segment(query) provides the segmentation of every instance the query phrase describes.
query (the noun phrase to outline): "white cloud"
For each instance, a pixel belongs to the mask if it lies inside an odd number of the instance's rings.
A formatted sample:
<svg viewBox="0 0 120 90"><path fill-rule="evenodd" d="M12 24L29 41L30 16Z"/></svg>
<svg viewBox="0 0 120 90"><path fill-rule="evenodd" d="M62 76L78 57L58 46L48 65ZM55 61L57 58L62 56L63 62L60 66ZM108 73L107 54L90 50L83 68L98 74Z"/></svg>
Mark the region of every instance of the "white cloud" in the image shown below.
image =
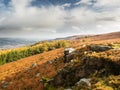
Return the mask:
<svg viewBox="0 0 120 90"><path fill-rule="evenodd" d="M73 28L74 30L79 31L80 29L80 28L76 26L72 26L72 30Z"/></svg>
<svg viewBox="0 0 120 90"><path fill-rule="evenodd" d="M5 19L5 17L1 17L0 19L0 23L2 23Z"/></svg>
<svg viewBox="0 0 120 90"><path fill-rule="evenodd" d="M115 7L120 5L120 0L97 0L97 3L94 5L102 7L105 6L103 7L108 7L115 6Z"/></svg>
<svg viewBox="0 0 120 90"><path fill-rule="evenodd" d="M6 35L6 32L8 33L11 32L11 34L7 34L8 35L14 35L14 37L18 33L20 34L17 36L26 36L26 34L30 36L39 37L39 36L43 37L44 36L53 37L68 35L69 32L69 35L83 33L81 34L90 33L101 33L105 31L105 32L116 31L119 29L120 29L119 23L120 19L120 9L116 7L113 11L107 10L109 11L104 11L100 12L91 8L85 7L78 7L68 10L63 9L66 7L70 7L72 5L68 3L67 3L61 6L59 5L55 6L41 7L42 8L30 6L30 2L33 0L12 0L10 4L11 5L10 9L11 10L6 13L6 11L4 11L0 17L0 35ZM105 5L117 6L118 0L111 2L111 3L106 0L100 0L95 4L95 8L96 6L99 7L104 5L107 6ZM83 0L81 1L76 3L80 4L81 3L86 3L86 4L90 2L89 0Z"/></svg>
<svg viewBox="0 0 120 90"><path fill-rule="evenodd" d="M98 28L102 28L104 26L99 24L95 26Z"/></svg>
<svg viewBox="0 0 120 90"><path fill-rule="evenodd" d="M81 0L77 2L73 5L76 5L85 4L89 5L93 3L89 2L92 0Z"/></svg>
<svg viewBox="0 0 120 90"><path fill-rule="evenodd" d="M63 9L65 7L70 7L72 5L69 3L64 4L62 5Z"/></svg>
<svg viewBox="0 0 120 90"><path fill-rule="evenodd" d="M13 2L11 2L12 7L13 5L13 9L10 14L11 15L6 15L7 20L3 22L4 25L11 26L27 27L31 27L46 28L56 28L62 25L63 22L62 21L63 18L62 17L64 16L64 12L61 8L56 6L57 7L52 7L52 6L49 8L44 8L30 7L26 6L28 5L28 2L24 2L26 0L23 0L23 2L21 2L18 3L22 5L18 5L16 4L18 0L13 0Z"/></svg>
<svg viewBox="0 0 120 90"><path fill-rule="evenodd" d="M81 3L85 3L86 4L90 3L91 0L81 0Z"/></svg>
<svg viewBox="0 0 120 90"><path fill-rule="evenodd" d="M81 4L81 0L79 1L74 4L75 5L80 5Z"/></svg>

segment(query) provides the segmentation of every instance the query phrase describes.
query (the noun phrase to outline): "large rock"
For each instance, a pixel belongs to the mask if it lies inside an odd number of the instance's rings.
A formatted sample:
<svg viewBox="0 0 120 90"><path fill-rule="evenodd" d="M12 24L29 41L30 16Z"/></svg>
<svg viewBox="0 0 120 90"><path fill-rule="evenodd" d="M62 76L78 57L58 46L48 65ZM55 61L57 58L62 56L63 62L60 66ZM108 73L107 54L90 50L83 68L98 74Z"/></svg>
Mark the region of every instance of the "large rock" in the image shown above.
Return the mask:
<svg viewBox="0 0 120 90"><path fill-rule="evenodd" d="M104 51L112 49L112 47L111 46L101 45L91 45L90 48L90 50L99 52L100 51Z"/></svg>
<svg viewBox="0 0 120 90"><path fill-rule="evenodd" d="M68 62L73 59L75 54L76 54L76 50L73 48L66 48L64 51L64 62Z"/></svg>
<svg viewBox="0 0 120 90"><path fill-rule="evenodd" d="M64 54L68 55L69 54L75 51L75 49L73 48L67 48L64 50Z"/></svg>
<svg viewBox="0 0 120 90"><path fill-rule="evenodd" d="M79 79L81 80L77 82L75 86L74 90L82 90L80 89L84 90L83 89L87 90L85 89L90 89L91 87L90 79L82 78L83 79Z"/></svg>

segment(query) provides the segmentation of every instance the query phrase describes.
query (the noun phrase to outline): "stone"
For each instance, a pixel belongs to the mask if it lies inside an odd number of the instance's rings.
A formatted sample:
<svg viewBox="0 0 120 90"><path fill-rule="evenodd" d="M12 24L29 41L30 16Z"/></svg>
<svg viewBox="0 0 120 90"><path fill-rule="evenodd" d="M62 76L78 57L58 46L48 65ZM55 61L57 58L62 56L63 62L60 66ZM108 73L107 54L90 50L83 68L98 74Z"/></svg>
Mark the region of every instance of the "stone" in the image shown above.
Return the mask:
<svg viewBox="0 0 120 90"><path fill-rule="evenodd" d="M54 61L49 61L49 64L52 64L53 62Z"/></svg>
<svg viewBox="0 0 120 90"><path fill-rule="evenodd" d="M40 73L38 73L34 76L39 77L40 75Z"/></svg>
<svg viewBox="0 0 120 90"><path fill-rule="evenodd" d="M72 58L71 63L74 63L74 60Z"/></svg>
<svg viewBox="0 0 120 90"><path fill-rule="evenodd" d="M87 54L89 52L85 51L84 50L84 54Z"/></svg>
<svg viewBox="0 0 120 90"><path fill-rule="evenodd" d="M89 79L84 78L80 79L80 81L75 84L78 86L86 85L87 87L91 87L90 79Z"/></svg>
<svg viewBox="0 0 120 90"><path fill-rule="evenodd" d="M38 65L39 64L35 63L31 65L31 68L38 66Z"/></svg>
<svg viewBox="0 0 120 90"><path fill-rule="evenodd" d="M75 51L75 49L73 48L67 48L64 50L64 54L67 55Z"/></svg>
<svg viewBox="0 0 120 90"><path fill-rule="evenodd" d="M104 51L112 49L112 47L111 46L101 45L91 45L90 48L92 51L98 51L96 52L103 51Z"/></svg>
<svg viewBox="0 0 120 90"><path fill-rule="evenodd" d="M8 82L3 81L2 83L2 87L5 88L7 88L10 83Z"/></svg>
<svg viewBox="0 0 120 90"><path fill-rule="evenodd" d="M85 44L81 47L86 47L88 45Z"/></svg>
<svg viewBox="0 0 120 90"><path fill-rule="evenodd" d="M27 68L25 72L28 72L32 70L32 68L36 67L37 66L39 65L36 63L35 63L33 64L28 68Z"/></svg>

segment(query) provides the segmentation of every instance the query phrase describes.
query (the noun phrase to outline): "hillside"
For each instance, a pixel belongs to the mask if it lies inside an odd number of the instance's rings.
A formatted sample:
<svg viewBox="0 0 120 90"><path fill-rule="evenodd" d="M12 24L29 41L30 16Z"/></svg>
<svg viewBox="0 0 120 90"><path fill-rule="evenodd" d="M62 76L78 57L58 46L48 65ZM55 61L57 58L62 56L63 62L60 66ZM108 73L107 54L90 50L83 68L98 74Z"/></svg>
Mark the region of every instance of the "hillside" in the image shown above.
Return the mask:
<svg viewBox="0 0 120 90"><path fill-rule="evenodd" d="M98 40L102 40L115 39L119 39L120 37L120 32L115 32L107 34L96 35L92 37L91 38L91 39Z"/></svg>
<svg viewBox="0 0 120 90"><path fill-rule="evenodd" d="M116 33L105 34L92 36L81 38L80 39L78 35L76 39L74 39L70 40L71 44L69 47L71 47L75 48L77 52L72 60L72 61L64 63L63 61L64 59L63 54L64 56L64 48L54 49L53 50L44 52L40 54L30 56L17 61L11 62L0 66L0 90L64 90L69 88L69 90L81 90L79 89L86 90L119 90L120 88L120 69L119 71L120 65L120 32L114 32ZM102 45L104 46L108 46L112 47L111 49L107 50L101 50ZM81 85L81 81L83 81L82 83Z"/></svg>

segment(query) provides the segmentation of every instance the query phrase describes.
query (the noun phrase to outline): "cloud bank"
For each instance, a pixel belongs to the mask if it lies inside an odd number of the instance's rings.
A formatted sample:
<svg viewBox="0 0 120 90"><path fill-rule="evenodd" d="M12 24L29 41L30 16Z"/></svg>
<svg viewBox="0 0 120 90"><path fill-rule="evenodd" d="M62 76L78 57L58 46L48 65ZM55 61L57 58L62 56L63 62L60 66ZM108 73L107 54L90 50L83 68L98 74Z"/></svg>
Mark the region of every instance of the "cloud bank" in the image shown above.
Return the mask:
<svg viewBox="0 0 120 90"><path fill-rule="evenodd" d="M39 6L32 6L31 3L34 0L11 0L10 2L9 0L9 5L7 7L1 0L0 3L0 8L1 6L0 13L0 36L2 37L6 37L6 36L10 37L14 37L41 38L50 38L61 37L70 35L81 34L91 34L102 33L118 31L120 30L120 5L119 7L120 1L118 0L81 0L77 2L73 5L70 3L66 3L62 5L54 5L38 7Z"/></svg>

